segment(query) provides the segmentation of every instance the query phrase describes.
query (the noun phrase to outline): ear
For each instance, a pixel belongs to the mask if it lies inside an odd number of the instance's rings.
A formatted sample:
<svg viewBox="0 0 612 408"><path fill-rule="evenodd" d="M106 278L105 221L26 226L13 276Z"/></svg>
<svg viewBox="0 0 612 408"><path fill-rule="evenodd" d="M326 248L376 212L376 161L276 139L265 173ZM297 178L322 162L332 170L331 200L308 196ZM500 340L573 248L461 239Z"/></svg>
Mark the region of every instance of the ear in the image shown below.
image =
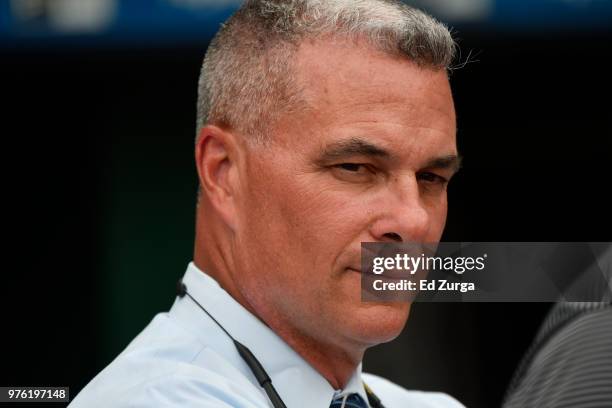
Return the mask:
<svg viewBox="0 0 612 408"><path fill-rule="evenodd" d="M236 217L236 196L238 181L237 161L240 146L234 133L222 129L216 126L209 125L201 129L195 149L195 156L201 191L212 205L225 223L233 230L235 229Z"/></svg>

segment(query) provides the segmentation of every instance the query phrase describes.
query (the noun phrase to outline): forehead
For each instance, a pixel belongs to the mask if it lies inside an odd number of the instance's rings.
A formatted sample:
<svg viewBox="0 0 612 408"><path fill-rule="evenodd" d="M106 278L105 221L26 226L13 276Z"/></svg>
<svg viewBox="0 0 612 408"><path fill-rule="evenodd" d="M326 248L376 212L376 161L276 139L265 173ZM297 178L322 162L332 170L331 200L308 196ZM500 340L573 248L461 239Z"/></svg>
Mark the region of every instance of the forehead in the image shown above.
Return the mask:
<svg viewBox="0 0 612 408"><path fill-rule="evenodd" d="M445 71L422 68L405 58L392 56L373 49L365 42L332 39L302 42L295 59L295 79L308 108L296 116L301 116L302 127L316 129L349 127L384 128L391 134L394 128L399 132L405 132L409 129L449 136L454 143L455 129L455 113L448 79ZM292 116L293 127L297 118Z"/></svg>

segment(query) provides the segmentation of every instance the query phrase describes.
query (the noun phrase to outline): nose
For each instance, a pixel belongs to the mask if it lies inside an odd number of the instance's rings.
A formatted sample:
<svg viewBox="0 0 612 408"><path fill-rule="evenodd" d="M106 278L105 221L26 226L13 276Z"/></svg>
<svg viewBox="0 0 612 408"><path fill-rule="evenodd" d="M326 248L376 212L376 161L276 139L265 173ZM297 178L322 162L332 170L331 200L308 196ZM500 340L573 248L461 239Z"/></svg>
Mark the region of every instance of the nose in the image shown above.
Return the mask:
<svg viewBox="0 0 612 408"><path fill-rule="evenodd" d="M430 229L431 221L431 217L421 198L417 181L414 179L408 181L394 191L390 190L386 197L384 206L380 209L379 215L370 228L370 233L376 242L424 242Z"/></svg>

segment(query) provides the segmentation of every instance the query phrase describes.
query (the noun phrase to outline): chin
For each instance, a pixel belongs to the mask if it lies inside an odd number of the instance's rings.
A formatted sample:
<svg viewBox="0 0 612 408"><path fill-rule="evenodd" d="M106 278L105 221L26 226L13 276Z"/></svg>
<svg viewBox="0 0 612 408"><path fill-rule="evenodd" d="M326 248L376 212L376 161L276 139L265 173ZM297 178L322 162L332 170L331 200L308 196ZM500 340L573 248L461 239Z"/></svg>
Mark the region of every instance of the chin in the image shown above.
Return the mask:
<svg viewBox="0 0 612 408"><path fill-rule="evenodd" d="M396 338L402 331L407 321L410 309L410 303L402 302L390 302L388 303L362 303L358 311L352 314L353 330L356 338L369 345L373 345L388 342Z"/></svg>

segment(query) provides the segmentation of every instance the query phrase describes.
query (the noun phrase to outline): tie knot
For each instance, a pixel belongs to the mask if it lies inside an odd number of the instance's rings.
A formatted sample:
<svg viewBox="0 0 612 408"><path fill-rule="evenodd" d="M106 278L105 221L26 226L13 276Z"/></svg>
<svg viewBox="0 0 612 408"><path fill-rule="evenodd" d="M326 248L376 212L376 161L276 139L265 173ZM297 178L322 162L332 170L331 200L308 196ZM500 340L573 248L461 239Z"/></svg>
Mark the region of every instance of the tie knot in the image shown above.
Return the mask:
<svg viewBox="0 0 612 408"><path fill-rule="evenodd" d="M356 393L340 396L334 398L329 408L368 408L368 405L360 395Z"/></svg>

